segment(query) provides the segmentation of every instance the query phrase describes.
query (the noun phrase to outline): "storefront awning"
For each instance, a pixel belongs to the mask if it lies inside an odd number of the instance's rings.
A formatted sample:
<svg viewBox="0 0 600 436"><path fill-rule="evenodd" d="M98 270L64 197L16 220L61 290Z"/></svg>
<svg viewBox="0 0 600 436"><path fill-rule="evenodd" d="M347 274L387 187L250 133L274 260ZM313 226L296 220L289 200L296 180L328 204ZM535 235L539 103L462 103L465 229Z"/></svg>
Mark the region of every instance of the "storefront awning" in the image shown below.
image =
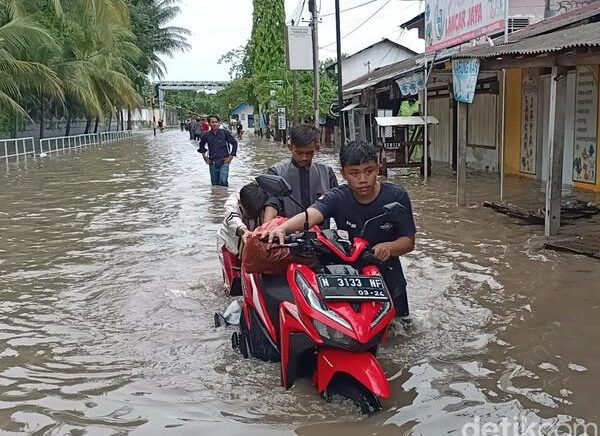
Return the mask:
<svg viewBox="0 0 600 436"><path fill-rule="evenodd" d="M424 116L409 116L407 117L375 117L376 122L380 127L401 126L408 126L425 125L425 117L427 120L427 125L435 125L439 124L439 120L432 116L422 117Z"/></svg>

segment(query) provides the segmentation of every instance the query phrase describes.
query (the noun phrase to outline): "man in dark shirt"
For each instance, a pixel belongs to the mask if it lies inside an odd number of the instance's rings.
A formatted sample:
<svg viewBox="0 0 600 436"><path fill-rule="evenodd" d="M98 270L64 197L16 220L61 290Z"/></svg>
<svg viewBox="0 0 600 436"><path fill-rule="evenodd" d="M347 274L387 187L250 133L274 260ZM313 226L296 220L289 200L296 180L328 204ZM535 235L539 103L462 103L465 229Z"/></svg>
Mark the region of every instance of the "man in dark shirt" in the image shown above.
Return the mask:
<svg viewBox="0 0 600 436"><path fill-rule="evenodd" d="M393 300L397 317L406 317L409 313L406 291L406 283L399 257L414 250L416 229L413 216L411 203L407 192L400 186L389 183L382 183L377 180L379 170L376 147L360 142L349 142L343 146L340 152L341 172L348 184L331 190L320 197L308 208L309 226L319 225L329 218L335 218L338 229L346 230L351 238L359 235L366 221L384 212L384 205L394 202L400 203L406 209L403 216L398 222L385 216L370 224L364 236L375 256L388 266L380 269ZM265 234L271 244L276 237L283 244L284 235L303 230L305 216L303 212Z"/></svg>
<svg viewBox="0 0 600 436"><path fill-rule="evenodd" d="M228 186L229 165L236 155L238 146L237 142L230 132L225 129L220 129L220 118L215 115L208 116L209 124L211 129L200 137L198 152L201 153L205 161L209 166L212 185ZM208 156L206 155L207 149L205 148L208 144Z"/></svg>
<svg viewBox="0 0 600 436"><path fill-rule="evenodd" d="M339 186L333 170L330 166L313 161L314 156L320 140L320 133L318 129L311 125L304 124L293 127L290 131L290 143L288 147L292 154L291 158L285 159L270 168L267 173L281 176L292 186L292 196L302 204L303 208L307 208L321 195L330 189ZM265 223L278 216L292 217L303 210L288 198L270 197L265 208Z"/></svg>

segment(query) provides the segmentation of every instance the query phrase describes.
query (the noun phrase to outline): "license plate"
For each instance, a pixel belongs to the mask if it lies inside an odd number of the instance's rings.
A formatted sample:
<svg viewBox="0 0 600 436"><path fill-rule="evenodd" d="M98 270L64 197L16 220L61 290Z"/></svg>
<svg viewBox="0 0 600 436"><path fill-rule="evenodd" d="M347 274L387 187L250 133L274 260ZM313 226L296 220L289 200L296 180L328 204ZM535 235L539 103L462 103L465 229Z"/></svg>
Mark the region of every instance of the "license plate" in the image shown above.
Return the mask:
<svg viewBox="0 0 600 436"><path fill-rule="evenodd" d="M388 297L383 279L379 276L357 276L335 275L317 275L317 279L322 298L326 300L351 301L362 300L388 300Z"/></svg>

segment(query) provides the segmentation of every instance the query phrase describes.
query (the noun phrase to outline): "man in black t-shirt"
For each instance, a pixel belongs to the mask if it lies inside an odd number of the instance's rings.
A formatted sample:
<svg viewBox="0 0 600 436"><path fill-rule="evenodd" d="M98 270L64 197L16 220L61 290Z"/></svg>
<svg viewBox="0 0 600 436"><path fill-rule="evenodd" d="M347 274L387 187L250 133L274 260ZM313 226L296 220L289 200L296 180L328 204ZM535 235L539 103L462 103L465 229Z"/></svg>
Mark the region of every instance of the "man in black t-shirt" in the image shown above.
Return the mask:
<svg viewBox="0 0 600 436"><path fill-rule="evenodd" d="M379 170L376 147L360 142L349 142L343 146L340 152L341 174L348 183L327 192L316 200L308 210L309 226L319 225L329 218L334 218L339 229L348 231L350 237L358 236L367 220L384 212L383 205L398 201L406 210L399 222L384 216L369 226L364 236L377 258L386 263L388 267L380 269L394 302L397 317L405 317L409 314L405 279L399 257L414 250L416 229L410 200L408 194L402 187L389 183L382 183L377 180ZM265 234L271 244L276 237L283 243L284 235L303 230L305 216L303 212Z"/></svg>

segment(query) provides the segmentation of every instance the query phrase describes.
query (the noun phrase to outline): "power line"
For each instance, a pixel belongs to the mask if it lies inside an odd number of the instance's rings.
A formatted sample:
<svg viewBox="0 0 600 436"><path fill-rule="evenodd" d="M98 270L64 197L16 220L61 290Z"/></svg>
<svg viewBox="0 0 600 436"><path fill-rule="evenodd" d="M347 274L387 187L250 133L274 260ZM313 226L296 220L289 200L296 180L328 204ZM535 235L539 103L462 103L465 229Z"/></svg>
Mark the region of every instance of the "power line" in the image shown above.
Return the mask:
<svg viewBox="0 0 600 436"><path fill-rule="evenodd" d="M368 17L366 19L353 29L344 35L342 38L343 39L347 37L359 29L371 19L386 6L393 0L388 0L372 14ZM335 41L333 42L325 45L320 47L320 48L324 48L332 45L336 43Z"/></svg>
<svg viewBox="0 0 600 436"><path fill-rule="evenodd" d="M348 8L340 11L340 13L341 13L353 10L374 3L378 1L383 1L381 0L370 0L368 1ZM335 15L335 12L331 12L333 13L322 14L321 17L322 18L333 16ZM417 2L421 3L425 0L399 0L397 1L412 2Z"/></svg>
<svg viewBox="0 0 600 436"><path fill-rule="evenodd" d="M354 6L344 10L341 10L340 13L346 12L351 10L356 9L381 0L371 0L364 3L357 5ZM322 16L320 17L325 17L334 16L335 14L335 12L327 14L320 15Z"/></svg>

